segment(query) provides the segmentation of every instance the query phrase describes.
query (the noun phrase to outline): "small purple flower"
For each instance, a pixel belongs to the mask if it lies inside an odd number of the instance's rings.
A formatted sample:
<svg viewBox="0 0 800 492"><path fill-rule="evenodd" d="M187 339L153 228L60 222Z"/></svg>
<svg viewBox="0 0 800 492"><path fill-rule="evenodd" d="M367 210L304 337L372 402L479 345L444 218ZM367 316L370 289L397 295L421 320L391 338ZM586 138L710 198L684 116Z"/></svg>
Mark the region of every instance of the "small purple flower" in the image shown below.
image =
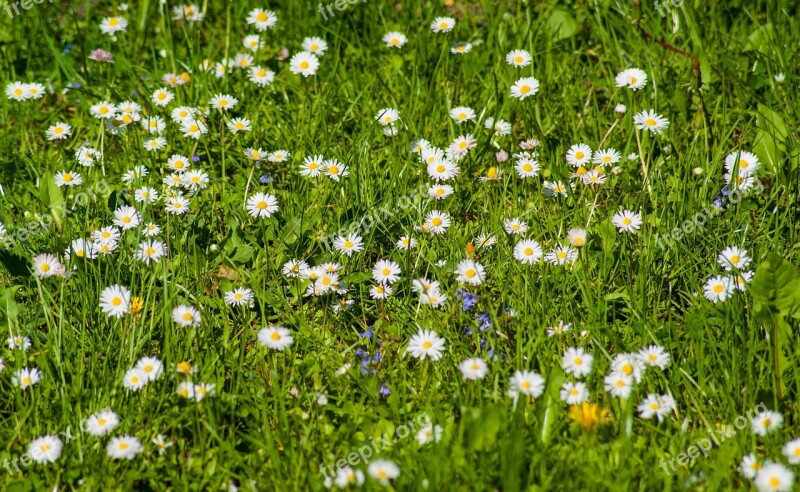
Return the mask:
<svg viewBox="0 0 800 492"><path fill-rule="evenodd" d="M457 298L462 301L462 311L471 311L474 307L474 305L477 301L477 297L476 295L460 289L457 289Z"/></svg>
<svg viewBox="0 0 800 492"><path fill-rule="evenodd" d="M263 174L265 175L260 176L259 181L262 185L266 185L269 184L273 182L273 178L268 174L270 173Z"/></svg>
<svg viewBox="0 0 800 492"><path fill-rule="evenodd" d="M481 312L483 313L478 313L476 317L479 322L479 327L480 331L484 331L492 326L491 318L489 314L485 312Z"/></svg>
<svg viewBox="0 0 800 492"><path fill-rule="evenodd" d="M504 150L500 150L495 154L496 160L499 163L503 163L507 161L509 157L509 154Z"/></svg>
<svg viewBox="0 0 800 492"><path fill-rule="evenodd" d="M196 163L201 161L199 155L195 154L193 154L192 159L192 161Z"/></svg>
<svg viewBox="0 0 800 492"><path fill-rule="evenodd" d="M472 335L472 331L469 327L465 327L464 330L465 335L470 336Z"/></svg>
<svg viewBox="0 0 800 492"><path fill-rule="evenodd" d="M363 359L368 359L369 357L369 355L364 349L360 348L356 350L355 355Z"/></svg>
<svg viewBox="0 0 800 492"><path fill-rule="evenodd" d="M372 356L372 363L375 363L373 364L380 362L382 359L381 353L377 352Z"/></svg>
<svg viewBox="0 0 800 492"><path fill-rule="evenodd" d="M380 394L384 396L388 396L391 395L392 391L391 390L386 384L382 384L380 390L379 389Z"/></svg>
<svg viewBox="0 0 800 492"><path fill-rule="evenodd" d="M481 349L485 349L487 344L487 340L483 338L480 341L480 343ZM491 353L491 350L490 351Z"/></svg>
<svg viewBox="0 0 800 492"><path fill-rule="evenodd" d="M365 331L360 333L360 336L364 338L372 339L374 334L373 329L370 325Z"/></svg>
<svg viewBox="0 0 800 492"><path fill-rule="evenodd" d="M113 58L114 58L113 54L109 52L102 49L97 49L92 51L89 57L90 59L101 62L108 62L113 63Z"/></svg>

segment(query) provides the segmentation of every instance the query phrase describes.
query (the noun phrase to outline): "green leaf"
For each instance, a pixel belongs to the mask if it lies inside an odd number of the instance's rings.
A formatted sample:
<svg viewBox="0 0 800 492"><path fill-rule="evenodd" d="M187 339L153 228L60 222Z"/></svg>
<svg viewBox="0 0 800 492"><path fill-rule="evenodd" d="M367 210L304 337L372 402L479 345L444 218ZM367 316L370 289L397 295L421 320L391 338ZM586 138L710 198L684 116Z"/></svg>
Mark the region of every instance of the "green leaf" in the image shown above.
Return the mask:
<svg viewBox="0 0 800 492"><path fill-rule="evenodd" d="M580 29L580 25L568 11L559 9L554 9L546 22L546 29L554 35L554 40L559 41L574 36Z"/></svg>
<svg viewBox="0 0 800 492"><path fill-rule="evenodd" d="M770 22L759 27L752 32L748 38L748 41L743 51L758 51L764 54L770 53L770 46L771 42L774 38L774 31L773 26Z"/></svg>
<svg viewBox="0 0 800 492"><path fill-rule="evenodd" d="M48 208L55 222L57 228L60 233L61 230L61 221L63 213L64 198L61 190L56 183L53 175L47 175L42 177L39 190L40 198L44 206Z"/></svg>
<svg viewBox="0 0 800 492"><path fill-rule="evenodd" d="M596 230L601 240L601 245L603 250L606 254L610 254L613 250L616 239L617 233L615 228L609 218L599 224Z"/></svg>
<svg viewBox="0 0 800 492"><path fill-rule="evenodd" d="M751 283L750 290L753 300L756 313L762 316L770 316L778 313L781 317L789 316L800 319L800 275L796 267L776 253L770 253L767 257L758 267Z"/></svg>

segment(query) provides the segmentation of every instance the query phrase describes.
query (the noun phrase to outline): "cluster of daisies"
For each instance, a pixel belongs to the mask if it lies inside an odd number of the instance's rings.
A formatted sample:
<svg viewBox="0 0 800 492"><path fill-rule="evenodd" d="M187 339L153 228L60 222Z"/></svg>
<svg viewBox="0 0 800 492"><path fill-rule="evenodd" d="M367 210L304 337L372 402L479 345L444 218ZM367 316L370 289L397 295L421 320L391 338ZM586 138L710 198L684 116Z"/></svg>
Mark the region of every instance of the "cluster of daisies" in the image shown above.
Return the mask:
<svg viewBox="0 0 800 492"><path fill-rule="evenodd" d="M619 353L611 361L611 370L603 379L604 390L614 398L628 399L636 383L641 383L647 368L662 370L669 365L670 356L660 345L651 345L635 353ZM569 347L563 353L561 366L564 372L573 379L563 383L560 390L560 398L569 406L581 405L589 400L590 392L586 383L580 380L587 378L592 371L595 357L580 347ZM446 341L433 330L421 330L411 338L407 348L407 353L414 358L421 359L440 360L444 354ZM546 382L543 376L535 372L526 370L518 370L510 377L508 394L516 400L521 396L537 398L544 392ZM642 419L649 419L656 417L660 422L675 409L675 401L670 394L648 394L637 407ZM475 357L464 360L458 364L464 380L474 381L483 379L488 374L488 365L484 359Z"/></svg>
<svg viewBox="0 0 800 492"><path fill-rule="evenodd" d="M704 287L704 296L714 303L723 302L730 298L737 291L744 291L747 284L752 280L753 272L747 269L751 261L747 251L735 246L725 248L718 256L717 261L726 274L713 276L708 279Z"/></svg>
<svg viewBox="0 0 800 492"><path fill-rule="evenodd" d="M744 456L739 467L739 472L745 477L752 480L758 492L784 492L793 490L794 472L787 466L782 463L758 457L756 453L751 453ZM758 438L763 438L781 427L783 423L783 414L770 410L763 410L752 418L750 424L753 434ZM785 443L781 450L789 466L800 466L800 438L796 438Z"/></svg>

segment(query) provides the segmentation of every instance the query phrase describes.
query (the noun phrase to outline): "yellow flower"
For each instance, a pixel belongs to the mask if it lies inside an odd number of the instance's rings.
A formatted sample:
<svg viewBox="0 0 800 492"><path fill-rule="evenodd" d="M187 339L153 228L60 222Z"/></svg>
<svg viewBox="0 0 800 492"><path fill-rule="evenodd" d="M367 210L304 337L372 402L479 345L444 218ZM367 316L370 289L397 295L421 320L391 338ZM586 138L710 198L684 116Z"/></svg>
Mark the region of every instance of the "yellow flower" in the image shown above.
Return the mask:
<svg viewBox="0 0 800 492"><path fill-rule="evenodd" d="M136 315L140 313L144 306L144 301L141 297L133 296L130 302L130 311L132 315Z"/></svg>
<svg viewBox="0 0 800 492"><path fill-rule="evenodd" d="M571 420L586 430L591 432L598 424L601 425L607 423L611 420L611 415L608 409L602 408L594 403L584 402L580 405L574 405L570 407L569 416Z"/></svg>

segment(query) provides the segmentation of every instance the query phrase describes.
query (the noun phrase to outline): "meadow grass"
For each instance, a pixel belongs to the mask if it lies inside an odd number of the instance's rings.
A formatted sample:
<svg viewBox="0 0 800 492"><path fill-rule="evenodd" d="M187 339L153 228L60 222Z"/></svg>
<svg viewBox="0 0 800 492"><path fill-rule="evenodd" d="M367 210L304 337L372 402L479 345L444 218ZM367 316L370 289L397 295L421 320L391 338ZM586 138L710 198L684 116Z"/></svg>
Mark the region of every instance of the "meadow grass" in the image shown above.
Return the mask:
<svg viewBox="0 0 800 492"><path fill-rule="evenodd" d="M745 454L793 467L781 448L798 435L798 255L798 41L797 4L770 0L716 2L586 1L357 2L325 20L312 2L203 2L199 23L171 19L173 3L141 2L43 2L10 17L0 10L0 77L3 87L16 81L42 83L48 92L38 100L0 99L0 222L6 227L0 257L0 335L30 337L27 351L9 344L0 350L0 489L14 490L321 490L325 468L383 437L396 441L368 460L392 460L401 473L384 485L401 490L729 490L755 487L738 469ZM116 208L134 205L143 221L159 224L168 255L148 264L136 259L143 229L124 231L114 252L89 261L63 252L76 240L112 223ZM410 146L421 137L442 148L466 133L475 136L474 147L459 161L452 196L436 202L426 195L432 180ZM134 201L134 190L150 185L166 197L167 160L173 153L189 157L210 178L206 187L185 191L190 211L181 215L165 213L165 199L149 204ZM585 228L589 234L573 265L523 264L512 256L519 237L504 232L504 220L520 218L546 252L566 242L569 229ZM671 358L665 369L648 368L627 398L614 398L603 386L616 356L660 344ZM164 117L166 148L145 151L148 135L137 121L116 135L89 111L97 102L139 102L142 115ZM558 395L564 381L578 381L562 368L562 354L572 346L594 355L593 370L583 379L597 408L581 419ZM727 274L716 257L731 245L747 250L754 279L721 303L703 297L708 278ZM571 145L616 149L622 156L602 185L586 186L564 159ZM311 281L286 277L281 268L294 258L314 266L336 261L346 294L307 295ZM212 65L246 51L241 40L250 33L262 36L252 62L276 73L272 84L260 88L238 67L218 79ZM746 151L758 157L757 185L733 199L724 177L726 156ZM289 62L307 36L319 36L329 45L314 76L292 74ZM126 286L143 304L117 319L100 310L101 293L111 285ZM348 165L350 174L338 181L300 176L303 159L316 154ZM389 258L403 271L388 300L371 299L373 265ZM62 433L63 451L53 464L19 462L35 438ZM205 108L208 133L197 139L185 137L169 113L178 106ZM446 342L441 360L417 359L406 349L419 329L432 329ZM520 142L536 139L537 177L523 179L496 153L521 153ZM144 356L161 360L164 374L137 391L124 387L124 376ZM538 397L507 395L515 370L540 373L547 384ZM438 308L421 305L411 280L422 277L438 281L448 304ZM144 449L130 460L111 460L105 449L112 435L137 437ZM649 394L672 396L675 408L659 420L642 418L637 407ZM289 328L295 342L282 352L259 344L258 330L273 325ZM86 418L107 407L121 420L112 433L96 437L82 427ZM191 80L170 90L176 99L163 108L150 101L165 74L186 72ZM244 203L258 191L276 196L279 210L265 219L249 216ZM486 281L477 286L457 282L453 271L468 257L486 267ZM763 437L752 432L750 419L766 407L783 415L783 424ZM636 128L633 116L650 108L670 121L661 134ZM440 439L420 445L416 430L397 438L419 416L442 429ZM69 274L41 277L32 260L43 252L57 255ZM341 230L363 237L363 251L346 257L330 245ZM483 357L489 368L482 381L465 381L457 365L469 357ZM615 85L616 74L633 66L647 73L647 85L636 91ZM277 25L261 33L245 21L254 8L269 8L279 15ZM453 222L443 235L419 230L428 212L447 211ZM644 224L635 232L619 232L611 217L624 209L641 214ZM175 393L182 380L216 385L200 402ZM237 286L253 289L254 306L229 307L223 295ZM521 77L534 77L542 84L535 95L519 100L508 89ZM194 306L203 316L198 326L181 326L172 319L178 305ZM289 151L284 162L252 161L243 155L246 148ZM375 115L387 107L399 111L395 136L386 136ZM103 156L93 167L80 167L74 153L81 145L98 149ZM24 389L11 377L23 367L39 369L41 381ZM128 28L112 37L99 30L102 18L127 18ZM515 69L504 58L514 48L530 52L532 64ZM482 125L488 116L512 123L511 135L496 135ZM214 95L231 94L239 103L228 113L209 107ZM66 170L82 174L80 187L57 186L53 175ZM476 120L459 125L447 113L459 105L475 109ZM45 131L60 121L72 126L68 139L48 141ZM433 33L429 24L440 15L456 19L452 33ZM389 30L405 33L409 42L397 50L380 41ZM233 117L250 118L253 131L233 133L224 124ZM367 474L364 489L383 488L362 460L352 467ZM566 183L567 196L544 194L544 181ZM144 165L149 175L125 183L123 173ZM96 48L112 53L113 64L89 58ZM397 249L400 236L415 237L416 249ZM152 440L159 434L172 444L161 455ZM547 336L561 320L573 327L563 335ZM480 248L479 234L493 234L498 244ZM469 53L452 54L454 42L471 42ZM698 452L715 431L728 437ZM180 361L190 361L193 374L175 372ZM353 299L348 309L333 310L336 299ZM470 308L457 288L478 296Z"/></svg>

